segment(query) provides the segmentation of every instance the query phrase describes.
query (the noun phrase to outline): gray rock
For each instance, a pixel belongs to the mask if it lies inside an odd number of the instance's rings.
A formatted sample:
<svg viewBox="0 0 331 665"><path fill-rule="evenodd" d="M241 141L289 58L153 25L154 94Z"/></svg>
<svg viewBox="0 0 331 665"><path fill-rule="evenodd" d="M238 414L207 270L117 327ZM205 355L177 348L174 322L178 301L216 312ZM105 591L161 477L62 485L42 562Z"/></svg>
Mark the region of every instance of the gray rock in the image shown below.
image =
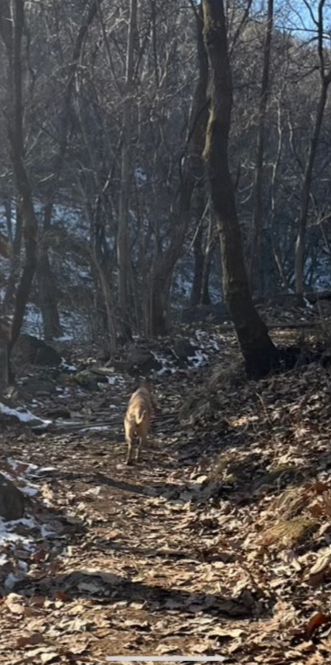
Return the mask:
<svg viewBox="0 0 331 665"><path fill-rule="evenodd" d="M192 357L195 355L196 347L193 347L190 342L189 342L185 340L180 340L180 341L173 345L173 352L176 358L180 360L186 360L190 357Z"/></svg>
<svg viewBox="0 0 331 665"><path fill-rule="evenodd" d="M12 359L15 365L20 366L27 364L55 367L61 364L62 359L58 352L52 347L36 337L22 333L17 341L13 350Z"/></svg>
<svg viewBox="0 0 331 665"><path fill-rule="evenodd" d="M129 371L136 368L143 373L147 373L153 370L157 371L161 369L162 365L149 350L136 347L132 347L128 355L127 360L127 368Z"/></svg>

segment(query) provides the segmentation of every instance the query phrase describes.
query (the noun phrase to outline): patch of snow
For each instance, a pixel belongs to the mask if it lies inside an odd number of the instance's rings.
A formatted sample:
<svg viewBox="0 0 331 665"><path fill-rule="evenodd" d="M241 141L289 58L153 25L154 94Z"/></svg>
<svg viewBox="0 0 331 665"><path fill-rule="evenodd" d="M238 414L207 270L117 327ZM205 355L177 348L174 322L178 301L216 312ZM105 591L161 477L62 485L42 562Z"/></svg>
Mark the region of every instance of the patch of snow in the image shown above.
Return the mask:
<svg viewBox="0 0 331 665"><path fill-rule="evenodd" d="M37 470L38 469L37 465L33 464L32 463L28 464L23 460L18 460L14 458L9 457L8 459L7 457L7 462L11 467L14 471L19 467L24 464L24 473L28 474Z"/></svg>
<svg viewBox="0 0 331 665"><path fill-rule="evenodd" d="M37 470L35 474L36 476L52 472L55 472L57 469L55 467L51 467L52 466L48 467L42 467L38 469Z"/></svg>
<svg viewBox="0 0 331 665"><path fill-rule="evenodd" d="M194 356L192 356L188 357L188 362L190 363L196 368L200 367L208 363L208 356L199 349L197 349Z"/></svg>
<svg viewBox="0 0 331 665"><path fill-rule="evenodd" d="M101 431L106 431L110 429L110 425L108 426L93 426L82 429L81 432Z"/></svg>
<svg viewBox="0 0 331 665"><path fill-rule="evenodd" d="M60 365L60 368L70 372L74 373L78 371L76 366L75 365L71 365L64 360L66 359L62 359L62 361Z"/></svg>
<svg viewBox="0 0 331 665"><path fill-rule="evenodd" d="M44 420L38 417L33 415L30 411L24 410L20 407L13 409L7 406L0 402L0 412L6 415L13 416L22 422L28 423L29 422L35 422L37 421L41 424L46 425L51 424L52 420Z"/></svg>
<svg viewBox="0 0 331 665"><path fill-rule="evenodd" d="M20 543L20 546L29 551L33 551L35 549L34 545L34 541L32 537L25 535L19 534L15 532L15 528L20 525L24 526L30 529L34 529L39 527L38 523L31 518L24 518L17 520L10 521L4 522L0 517L0 545L3 545L7 543Z"/></svg>
<svg viewBox="0 0 331 665"><path fill-rule="evenodd" d="M20 489L23 493L24 494L28 496L34 496L38 494L38 488L32 485L28 485L30 486L20 487Z"/></svg>
<svg viewBox="0 0 331 665"><path fill-rule="evenodd" d="M68 334L64 334L60 337L57 337L56 340L58 342L63 342L72 341L73 337L73 336Z"/></svg>
<svg viewBox="0 0 331 665"><path fill-rule="evenodd" d="M109 385L115 385L118 383L125 384L126 382L125 378L121 375L115 375L111 376L107 376L107 380Z"/></svg>
<svg viewBox="0 0 331 665"><path fill-rule="evenodd" d="M50 529L47 525L41 525L40 527L40 531L42 538L53 538L58 535L55 531Z"/></svg>

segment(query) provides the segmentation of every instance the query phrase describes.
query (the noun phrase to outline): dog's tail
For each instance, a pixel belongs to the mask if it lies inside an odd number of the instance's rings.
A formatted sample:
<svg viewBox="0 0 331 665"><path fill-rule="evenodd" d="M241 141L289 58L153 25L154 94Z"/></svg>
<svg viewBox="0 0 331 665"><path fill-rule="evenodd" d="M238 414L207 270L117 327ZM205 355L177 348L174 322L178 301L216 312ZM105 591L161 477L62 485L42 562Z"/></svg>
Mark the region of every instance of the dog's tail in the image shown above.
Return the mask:
<svg viewBox="0 0 331 665"><path fill-rule="evenodd" d="M137 415L136 419L136 423L139 424L144 420L146 414L146 410L144 410L138 415Z"/></svg>

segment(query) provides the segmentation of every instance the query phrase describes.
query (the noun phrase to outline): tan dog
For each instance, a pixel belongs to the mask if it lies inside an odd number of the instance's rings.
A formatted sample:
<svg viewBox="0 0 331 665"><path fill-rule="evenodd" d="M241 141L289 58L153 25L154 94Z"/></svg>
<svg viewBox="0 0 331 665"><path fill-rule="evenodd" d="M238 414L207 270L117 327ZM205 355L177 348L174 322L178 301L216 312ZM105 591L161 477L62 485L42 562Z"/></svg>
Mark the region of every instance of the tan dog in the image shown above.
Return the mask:
<svg viewBox="0 0 331 665"><path fill-rule="evenodd" d="M132 464L134 458L139 462L141 449L145 446L150 427L151 414L155 409L155 404L151 394L151 388L145 381L131 396L125 417L124 423L125 431L125 439L128 446L128 450L126 462L128 465ZM134 441L136 436L138 443Z"/></svg>

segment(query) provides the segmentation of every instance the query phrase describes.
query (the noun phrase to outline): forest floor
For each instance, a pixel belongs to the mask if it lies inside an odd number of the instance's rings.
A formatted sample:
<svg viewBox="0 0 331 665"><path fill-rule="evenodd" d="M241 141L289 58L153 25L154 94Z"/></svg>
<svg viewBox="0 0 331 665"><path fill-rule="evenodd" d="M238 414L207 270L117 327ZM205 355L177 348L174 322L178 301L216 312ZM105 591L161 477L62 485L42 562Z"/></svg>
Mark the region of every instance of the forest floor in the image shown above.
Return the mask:
<svg viewBox="0 0 331 665"><path fill-rule="evenodd" d="M328 362L304 365L257 383L245 381L233 335L229 333L217 366L202 370L189 370L154 380L160 413L153 426L150 449L144 451L142 463L126 468L122 421L133 379L126 378L97 392L72 388L70 393L45 395L35 410L41 417L64 404L74 414L82 414L96 428L37 433L20 423L2 423L1 467L31 496L26 518L0 531L0 580L3 592L0 602L0 662L8 664L105 663L110 656L155 656L220 656L224 663L300 664L313 665L331 662L331 372ZM111 405L113 424L102 426ZM278 342L291 343L293 334L278 336Z"/></svg>

